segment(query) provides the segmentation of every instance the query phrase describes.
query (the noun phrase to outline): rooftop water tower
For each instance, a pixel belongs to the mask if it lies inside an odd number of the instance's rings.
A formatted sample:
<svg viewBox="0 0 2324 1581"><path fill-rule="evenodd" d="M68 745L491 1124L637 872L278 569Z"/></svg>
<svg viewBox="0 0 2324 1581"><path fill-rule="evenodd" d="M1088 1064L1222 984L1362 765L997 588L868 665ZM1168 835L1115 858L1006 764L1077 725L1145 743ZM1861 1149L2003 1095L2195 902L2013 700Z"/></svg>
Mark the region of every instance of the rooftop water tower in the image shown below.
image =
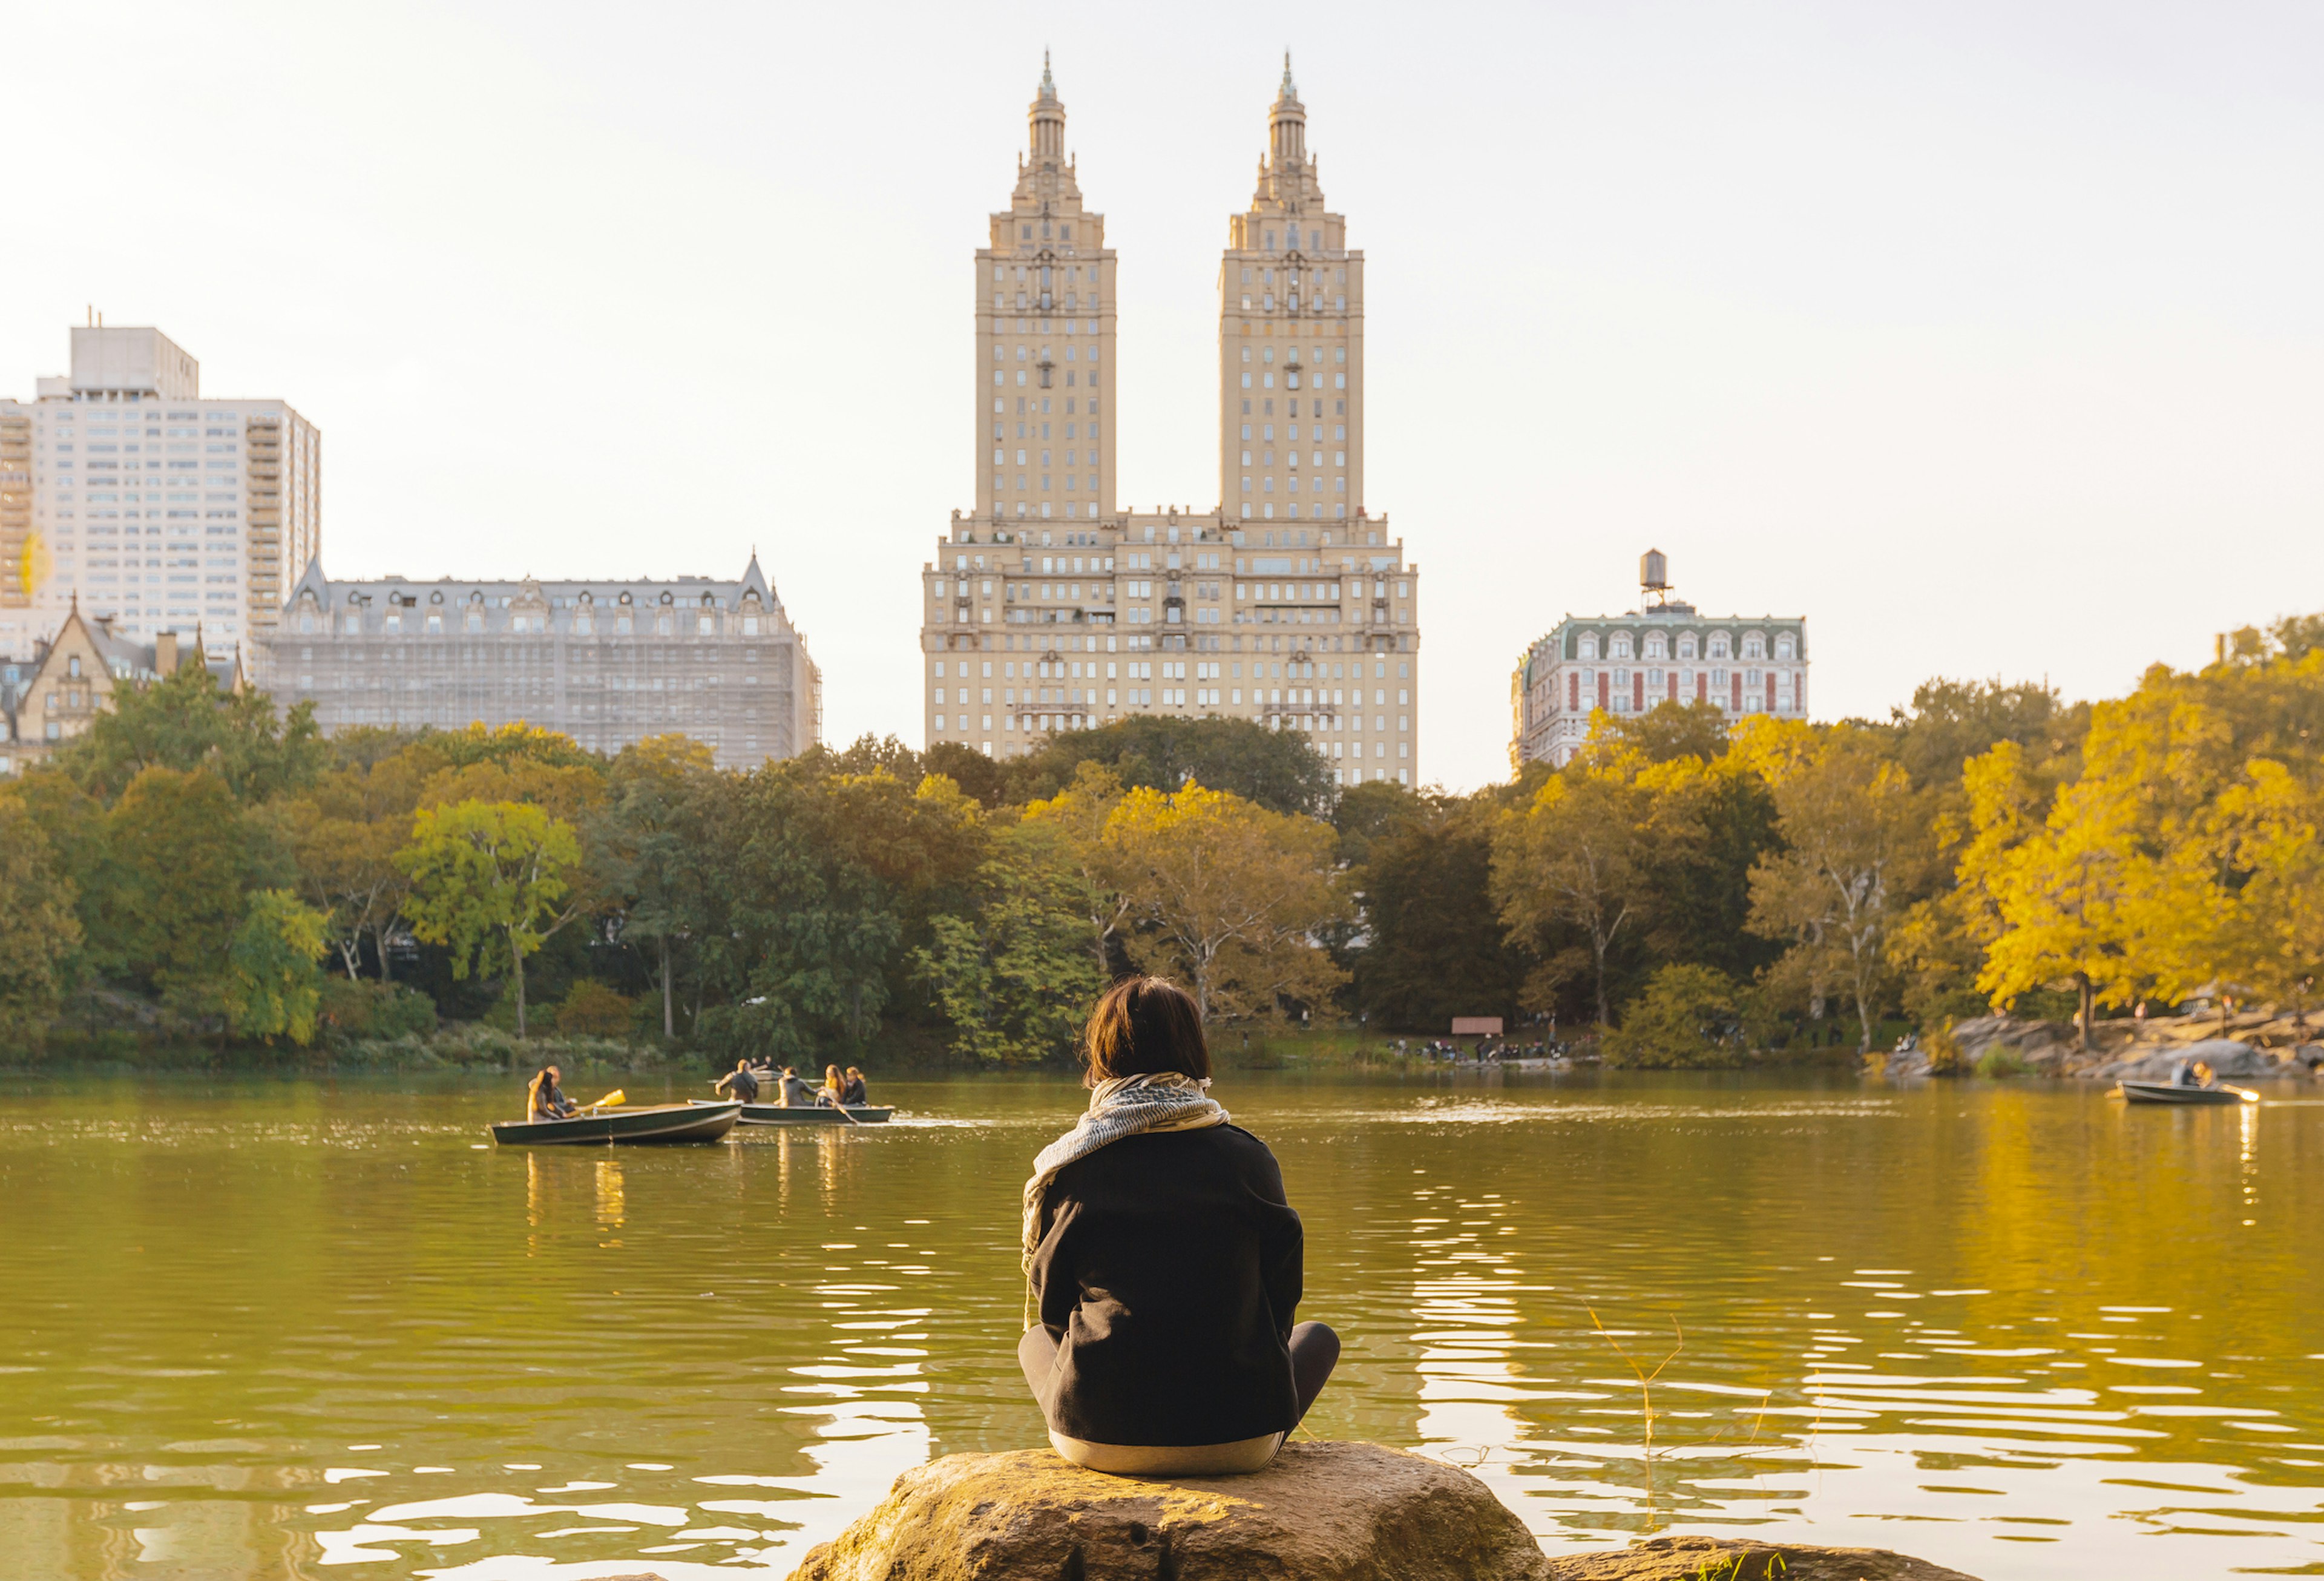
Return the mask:
<svg viewBox="0 0 2324 1581"><path fill-rule="evenodd" d="M1666 557L1658 550L1650 549L1641 558L1639 564L1639 578L1643 591L1653 596L1654 603L1658 606L1667 601L1669 587Z"/></svg>

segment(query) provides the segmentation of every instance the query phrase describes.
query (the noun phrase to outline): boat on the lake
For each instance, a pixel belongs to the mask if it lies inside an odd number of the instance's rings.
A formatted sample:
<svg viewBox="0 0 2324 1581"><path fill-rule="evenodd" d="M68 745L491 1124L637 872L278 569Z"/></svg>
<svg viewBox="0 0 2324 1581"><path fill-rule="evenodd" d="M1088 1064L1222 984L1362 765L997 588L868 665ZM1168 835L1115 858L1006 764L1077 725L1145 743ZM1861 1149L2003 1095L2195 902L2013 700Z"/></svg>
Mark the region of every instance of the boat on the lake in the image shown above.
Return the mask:
<svg viewBox="0 0 2324 1581"><path fill-rule="evenodd" d="M735 1125L743 1105L729 1101L588 1111L563 1119L493 1123L490 1129L495 1142L503 1145L593 1144L661 1144L717 1142Z"/></svg>
<svg viewBox="0 0 2324 1581"><path fill-rule="evenodd" d="M2252 1090L2223 1083L2206 1086L2191 1086L2165 1082L2124 1080L2117 1082L2116 1092L2128 1102L2180 1105L2227 1105L2259 1101L2259 1095Z"/></svg>
<svg viewBox="0 0 2324 1581"><path fill-rule="evenodd" d="M876 1123L887 1122L894 1113L891 1106L848 1105L842 1109L825 1105L788 1105L751 1103L740 1105L740 1123L752 1125L773 1125ZM688 1099L688 1105L699 1108L720 1106L715 1100Z"/></svg>

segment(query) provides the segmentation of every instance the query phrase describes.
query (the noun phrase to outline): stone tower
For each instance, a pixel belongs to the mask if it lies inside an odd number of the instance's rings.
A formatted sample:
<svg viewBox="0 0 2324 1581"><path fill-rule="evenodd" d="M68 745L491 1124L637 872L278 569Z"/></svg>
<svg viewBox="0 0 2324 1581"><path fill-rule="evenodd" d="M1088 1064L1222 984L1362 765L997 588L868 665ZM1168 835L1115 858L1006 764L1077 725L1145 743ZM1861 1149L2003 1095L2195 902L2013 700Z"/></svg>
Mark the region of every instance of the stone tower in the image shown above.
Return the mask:
<svg viewBox="0 0 2324 1581"><path fill-rule="evenodd" d="M989 244L976 257L977 379L973 431L978 476L976 514L989 518L1095 521L1114 512L1114 254L1104 246L1104 217L1084 208L1074 162L1065 151L1065 116L1045 56L1043 77L1028 112L1029 139L1008 209L991 215Z"/></svg>
<svg viewBox="0 0 2324 1581"><path fill-rule="evenodd" d="M1328 211L1306 140L1306 119L1286 57L1277 97L1268 113L1268 144L1249 209L1232 217L1220 276L1220 498L1226 513L1249 520L1351 520L1363 513L1363 254L1348 249L1344 217Z"/></svg>

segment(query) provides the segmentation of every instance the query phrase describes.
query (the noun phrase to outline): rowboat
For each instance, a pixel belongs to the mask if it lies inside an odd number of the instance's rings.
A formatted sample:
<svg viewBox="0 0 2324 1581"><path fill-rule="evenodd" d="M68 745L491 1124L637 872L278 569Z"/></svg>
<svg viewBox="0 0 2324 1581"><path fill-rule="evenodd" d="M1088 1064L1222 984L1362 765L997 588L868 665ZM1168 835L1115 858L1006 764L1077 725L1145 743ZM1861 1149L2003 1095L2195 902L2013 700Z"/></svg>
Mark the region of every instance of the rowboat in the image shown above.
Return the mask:
<svg viewBox="0 0 2324 1581"><path fill-rule="evenodd" d="M504 1145L595 1144L651 1144L716 1142L734 1127L742 1105L731 1102L610 1109L550 1121L494 1123L490 1128L495 1142Z"/></svg>
<svg viewBox="0 0 2324 1581"><path fill-rule="evenodd" d="M853 1123L879 1123L887 1122L894 1112L890 1106L847 1105L843 1109L822 1105L782 1105L756 1103L741 1105L740 1123L753 1125L845 1125ZM688 1099L689 1105L697 1107L721 1106L712 1100Z"/></svg>
<svg viewBox="0 0 2324 1581"><path fill-rule="evenodd" d="M2117 1083L2117 1091L2127 1102L2187 1105L2226 1105L2260 1101L2257 1092L2223 1083L2208 1086L2190 1086L2163 1082L2122 1080Z"/></svg>

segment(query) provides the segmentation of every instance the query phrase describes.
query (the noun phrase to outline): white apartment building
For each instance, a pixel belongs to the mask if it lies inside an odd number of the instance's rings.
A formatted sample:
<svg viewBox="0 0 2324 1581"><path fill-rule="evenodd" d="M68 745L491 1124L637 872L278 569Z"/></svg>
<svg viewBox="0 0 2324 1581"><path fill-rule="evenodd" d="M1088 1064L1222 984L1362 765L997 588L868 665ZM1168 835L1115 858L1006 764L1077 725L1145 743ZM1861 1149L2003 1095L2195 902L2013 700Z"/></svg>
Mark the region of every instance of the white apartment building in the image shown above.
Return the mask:
<svg viewBox="0 0 2324 1581"><path fill-rule="evenodd" d="M1418 569L1363 496L1363 254L1348 249L1345 217L1327 211L1305 140L1305 113L1286 65L1251 203L1231 217L1219 278L1219 507L1129 512L1115 505L1115 254L1104 245L1105 218L1085 208L1065 139L1065 114L1045 65L1010 207L994 214L974 263L976 508L954 516L923 569L926 736L1004 756L1037 751L1047 737L1139 714L1245 718L1305 735L1343 785L1375 779L1417 784Z"/></svg>
<svg viewBox="0 0 2324 1581"><path fill-rule="evenodd" d="M283 400L203 397L198 362L154 328L109 328L95 323L72 328L70 374L39 379L33 402L0 401L0 650L23 656L53 635L75 606L131 638L199 629L212 651L231 651L272 630L290 590L318 550L319 536L319 431Z"/></svg>
<svg viewBox="0 0 2324 1581"><path fill-rule="evenodd" d="M1643 713L1663 703L1709 703L1718 707L1730 725L1757 712L1803 717L1808 710L1808 659L1804 617L1705 617L1692 605L1667 597L1666 562L1659 551L1649 550L1641 561L1642 583L1648 596L1640 607L1619 616L1569 617L1529 647L1512 677L1512 770L1536 760L1564 766L1586 742L1595 712L1618 717Z"/></svg>

